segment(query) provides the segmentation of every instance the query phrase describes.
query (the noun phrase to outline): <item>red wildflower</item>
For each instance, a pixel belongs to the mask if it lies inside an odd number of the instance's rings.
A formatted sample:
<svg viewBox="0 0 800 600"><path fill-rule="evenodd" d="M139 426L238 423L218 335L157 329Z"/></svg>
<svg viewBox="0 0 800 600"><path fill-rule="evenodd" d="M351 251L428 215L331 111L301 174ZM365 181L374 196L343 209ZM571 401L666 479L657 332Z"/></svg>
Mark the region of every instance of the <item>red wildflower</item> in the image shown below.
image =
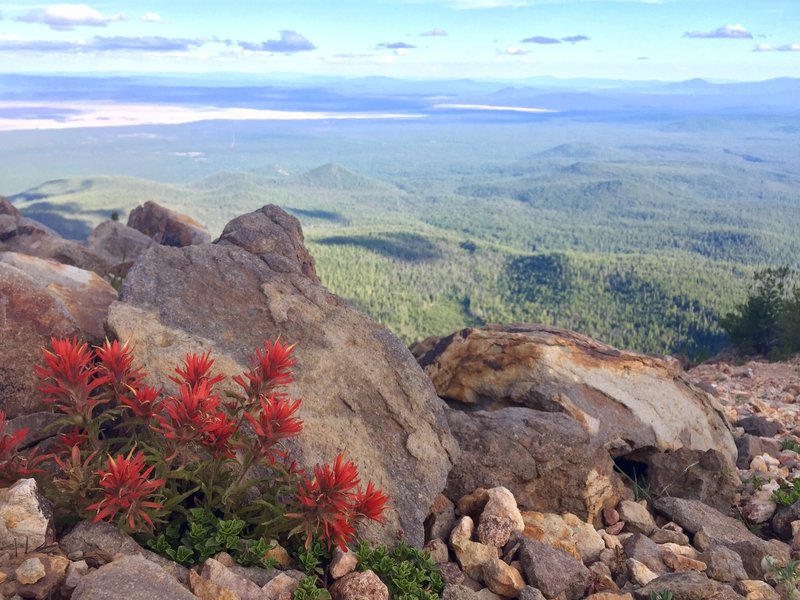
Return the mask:
<svg viewBox="0 0 800 600"><path fill-rule="evenodd" d="M97 386L101 384L100 380L94 377L96 370L92 362L93 354L85 342L79 343L75 336L72 340L64 339L53 339L51 343L53 351L43 350L45 366L37 365L35 371L40 380L39 390L44 394L44 401L55 405L58 410L67 414L82 416L87 423L92 417L92 412L97 405L108 402L108 399L90 396Z"/></svg>
<svg viewBox="0 0 800 600"><path fill-rule="evenodd" d="M160 427L153 427L154 430L163 434L165 438L182 443L189 443L195 441L201 441L210 418L218 414L219 398L211 393L212 382L208 379L201 379L196 386L181 385L179 389L179 396L167 396L162 403L164 414L155 415Z"/></svg>
<svg viewBox="0 0 800 600"><path fill-rule="evenodd" d="M249 412L244 415L250 423L259 444L259 455L269 458L270 462L274 463L276 456L285 458L285 453L273 448L282 440L298 435L302 430L303 421L293 416L302 402L298 399L293 401L286 396L273 394L267 398L260 398L260 411L255 419Z"/></svg>
<svg viewBox="0 0 800 600"><path fill-rule="evenodd" d="M162 509L162 503L142 499L157 492L165 483L165 479L147 480L154 467L146 467L143 451L132 458L133 448L127 456L119 455L115 458L107 457L107 470L99 470L100 485L103 489L104 499L87 507L87 510L97 510L97 514L92 521L97 522L104 519L112 521L120 511L126 519L129 529L136 530L140 521L144 521L152 530L153 523L150 517L144 509Z"/></svg>
<svg viewBox="0 0 800 600"><path fill-rule="evenodd" d="M82 449L88 438L88 433L80 428L74 427L63 433L59 434L59 441L62 448L69 450L74 447Z"/></svg>
<svg viewBox="0 0 800 600"><path fill-rule="evenodd" d="M300 505L301 514L286 514L291 518L299 518L304 521L294 531L305 531L307 547L315 534L327 542L329 547L335 544L344 550L354 536L353 491L359 484L357 467L350 461L345 461L343 455L339 454L332 465L315 465L313 477L306 477L298 484L296 498Z"/></svg>
<svg viewBox="0 0 800 600"><path fill-rule="evenodd" d="M216 457L234 458L234 453L230 443L230 438L236 433L238 429L235 421L228 419L227 415L220 411L209 417L202 431L201 444L210 450L212 454Z"/></svg>
<svg viewBox="0 0 800 600"><path fill-rule="evenodd" d="M137 388L130 388L129 393L120 397L121 403L128 407L136 416L148 419L155 415L160 406L159 396L162 390L149 386L144 386Z"/></svg>
<svg viewBox="0 0 800 600"><path fill-rule="evenodd" d="M17 448L29 431L29 428L22 428L10 434L5 433L6 423L6 416L4 411L0 410L0 460L7 460L16 452Z"/></svg>
<svg viewBox="0 0 800 600"><path fill-rule="evenodd" d="M137 387L143 376L143 372L140 368L132 369L133 357L127 344L120 345L119 340L110 343L107 339L102 346L95 349L95 354L101 362L97 368L98 380L100 385L109 385L112 389L118 399L131 388Z"/></svg>
<svg viewBox="0 0 800 600"><path fill-rule="evenodd" d="M26 456L19 454L18 447L27 435L29 428L22 428L10 434L5 433L6 417L4 411L0 410L0 485L11 485L19 479L43 471L34 467L48 457L44 456L37 456L35 451Z"/></svg>
<svg viewBox="0 0 800 600"><path fill-rule="evenodd" d="M386 521L383 513L389 500L387 496L370 481L368 483L366 491L359 490L356 496L353 510L357 516L366 518L380 522Z"/></svg>
<svg viewBox="0 0 800 600"><path fill-rule="evenodd" d="M291 369L295 366L296 362L292 355L294 351L295 345L284 344L278 339L273 343L266 341L264 351L256 349L255 354L250 357L252 368L247 372L233 377L234 381L244 389L249 398L254 399L266 394L277 386L292 384Z"/></svg>
<svg viewBox="0 0 800 600"><path fill-rule="evenodd" d="M170 379L179 385L187 385L193 388L202 381L208 381L211 387L224 380L224 376L220 375L213 377L208 376L212 365L213 367L214 360L210 358L210 350L204 354L200 355L196 354L187 354L184 361L184 370L176 367L175 372L178 377L170 376Z"/></svg>

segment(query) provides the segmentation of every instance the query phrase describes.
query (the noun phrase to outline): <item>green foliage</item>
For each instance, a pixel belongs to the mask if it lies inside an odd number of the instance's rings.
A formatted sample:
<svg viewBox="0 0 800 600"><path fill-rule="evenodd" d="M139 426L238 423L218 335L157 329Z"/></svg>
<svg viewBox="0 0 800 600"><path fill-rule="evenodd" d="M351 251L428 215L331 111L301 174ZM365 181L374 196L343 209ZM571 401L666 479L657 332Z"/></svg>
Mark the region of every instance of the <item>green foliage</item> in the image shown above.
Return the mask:
<svg viewBox="0 0 800 600"><path fill-rule="evenodd" d="M747 299L733 312L729 313L722 319L721 324L728 332L732 342L741 353L777 357L800 351L800 283L791 284L795 278L795 272L787 266L768 268L757 271L754 276L754 285Z"/></svg>
<svg viewBox="0 0 800 600"><path fill-rule="evenodd" d="M764 484L765 480L757 474L754 474L751 478L747 479L743 479L743 483L750 483L755 491L760 490Z"/></svg>
<svg viewBox="0 0 800 600"><path fill-rule="evenodd" d="M800 454L800 443L791 438L785 438L781 440L781 450L790 450Z"/></svg>
<svg viewBox="0 0 800 600"><path fill-rule="evenodd" d="M322 588L317 587L317 577L311 576L306 576L301 580L299 585L293 595L293 600L330 600L331 597L329 592Z"/></svg>
<svg viewBox="0 0 800 600"><path fill-rule="evenodd" d="M648 596L648 600L672 600L674 594L670 591L664 590L665 591L654 592L650 592Z"/></svg>
<svg viewBox="0 0 800 600"><path fill-rule="evenodd" d="M636 501L646 500L648 504L652 506L653 500L649 482L646 476L639 474L634 468L631 473L615 464L614 470L627 480L631 487Z"/></svg>
<svg viewBox="0 0 800 600"><path fill-rule="evenodd" d="M782 506L789 506L800 500L800 477L789 482L785 481L781 482L778 489L774 491L772 497L773 501Z"/></svg>
<svg viewBox="0 0 800 600"><path fill-rule="evenodd" d="M390 552L383 545L372 549L363 541L359 544L357 552L359 561L358 566L360 571L371 570L389 587L390 597L396 600L434 600L439 598L444 586L441 575L427 553L402 543Z"/></svg>
<svg viewBox="0 0 800 600"><path fill-rule="evenodd" d="M146 540L147 545L157 553L164 555L181 564L190 565L201 563L221 551L227 552L240 564L247 566L253 565L268 568L275 566L275 562L265 557L270 546L263 538L247 539L248 535L245 531L245 521L238 519L221 519L205 508L196 508L188 510L188 517L184 518L181 514L174 515L169 524L158 537Z"/></svg>
<svg viewBox="0 0 800 600"><path fill-rule="evenodd" d="M788 598L791 598L793 593L797 590L797 586L800 581L800 560L791 560L783 565L771 555L767 557L767 578L775 581L776 587L783 590Z"/></svg>
<svg viewBox="0 0 800 600"><path fill-rule="evenodd" d="M430 124L338 123L321 136L316 129L294 123L247 123L248 134L237 137L236 153L230 152L230 124L209 122L180 128L153 127L154 139L114 138L114 152L102 153L77 141L70 132L42 133L52 145L52 156L69 157L70 165L49 164L46 176L25 133L2 133L8 143L1 153L8 190L30 188L11 198L17 207L70 237L83 238L114 209L124 214L147 197L199 219L216 236L230 219L268 203L278 204L299 218L324 285L382 323L407 342L489 322L534 321L576 330L617 346L654 353L683 353L692 358L716 353L728 341L719 319L742 303L753 268L784 264L800 267L800 170L784 158L796 151L796 125L785 116L746 117L727 114L676 121L574 119L565 114L535 123L536 135L512 121L438 123L433 137ZM163 157L187 143L207 157L208 163ZM101 173L126 173L137 177L62 177L82 163ZM800 333L800 311L789 312L781 326ZM767 157L765 163L742 160L744 154ZM325 164L334 155L344 166Z"/></svg>
<svg viewBox="0 0 800 600"><path fill-rule="evenodd" d="M323 543L318 538L314 537L306 548L302 546L296 551L296 557L303 572L310 576L319 576L323 575L326 566L330 563L332 556L331 550Z"/></svg>

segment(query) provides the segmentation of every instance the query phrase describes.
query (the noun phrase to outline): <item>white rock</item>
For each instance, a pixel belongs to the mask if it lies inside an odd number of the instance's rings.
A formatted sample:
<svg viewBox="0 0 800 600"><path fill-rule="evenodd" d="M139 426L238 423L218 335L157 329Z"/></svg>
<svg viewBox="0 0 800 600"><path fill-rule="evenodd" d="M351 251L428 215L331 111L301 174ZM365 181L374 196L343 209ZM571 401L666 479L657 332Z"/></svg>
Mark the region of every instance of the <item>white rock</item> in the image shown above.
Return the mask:
<svg viewBox="0 0 800 600"><path fill-rule="evenodd" d="M21 479L9 488L0 490L0 550L23 551L26 547L31 550L45 543L50 520L47 515L51 514L49 509L44 507L42 502L46 502L38 492L35 480L31 479Z"/></svg>

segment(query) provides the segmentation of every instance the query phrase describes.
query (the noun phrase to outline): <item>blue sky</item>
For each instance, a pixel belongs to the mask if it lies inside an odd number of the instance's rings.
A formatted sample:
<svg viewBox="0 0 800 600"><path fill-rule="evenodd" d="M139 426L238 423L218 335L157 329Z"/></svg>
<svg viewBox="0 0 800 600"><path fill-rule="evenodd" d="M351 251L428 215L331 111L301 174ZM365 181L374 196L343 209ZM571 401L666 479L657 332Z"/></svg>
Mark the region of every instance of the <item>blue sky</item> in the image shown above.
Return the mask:
<svg viewBox="0 0 800 600"><path fill-rule="evenodd" d="M800 0L230 0L223 2L196 0L110 0L83 4L52 4L26 1L0 2L0 72L247 72L431 78L522 78L539 76L679 80L697 77L727 80L757 80L785 76L800 77Z"/></svg>

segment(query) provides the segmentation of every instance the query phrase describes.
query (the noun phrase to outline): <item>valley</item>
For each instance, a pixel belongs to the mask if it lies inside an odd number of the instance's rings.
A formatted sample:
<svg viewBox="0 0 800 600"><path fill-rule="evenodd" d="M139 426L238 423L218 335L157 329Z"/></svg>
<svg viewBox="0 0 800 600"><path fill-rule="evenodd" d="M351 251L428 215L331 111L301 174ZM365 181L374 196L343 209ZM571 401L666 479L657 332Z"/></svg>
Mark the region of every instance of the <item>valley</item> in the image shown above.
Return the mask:
<svg viewBox="0 0 800 600"><path fill-rule="evenodd" d="M577 96L507 90L493 92L492 102L543 106L559 112L531 113L432 108L435 102L422 95L370 104L353 100L352 108L418 112L427 117L413 120L205 121L190 123L0 132L0 191L27 215L74 239L81 239L115 211L125 220L129 210L150 199L202 221L216 237L229 219L268 203L275 203L299 218L323 283L399 335L407 343L467 326L496 322L533 321L570 328L626 349L700 357L715 353L726 344L718 319L743 299L753 270L763 265L797 264L800 253L800 124L796 110L711 106L710 95L698 96L697 106L685 106L687 94L659 97L629 91L640 107L621 109L619 95L594 98L603 111L577 106ZM484 87L463 85L468 92L450 90L457 101L479 102L490 94ZM314 109L342 109L340 99Z"/></svg>

